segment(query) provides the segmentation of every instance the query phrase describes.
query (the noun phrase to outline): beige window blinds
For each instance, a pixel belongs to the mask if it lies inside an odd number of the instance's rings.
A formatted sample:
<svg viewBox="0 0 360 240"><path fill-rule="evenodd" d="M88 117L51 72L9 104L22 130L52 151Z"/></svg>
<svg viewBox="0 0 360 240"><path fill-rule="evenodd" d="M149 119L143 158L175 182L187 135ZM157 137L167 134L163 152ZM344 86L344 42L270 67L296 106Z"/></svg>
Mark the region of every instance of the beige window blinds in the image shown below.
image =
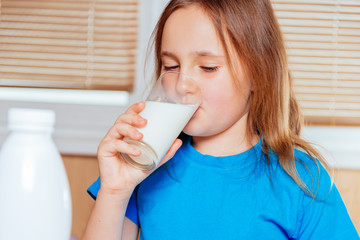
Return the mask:
<svg viewBox="0 0 360 240"><path fill-rule="evenodd" d="M273 6L284 34L289 58L289 65L294 80L295 90L307 122L313 124L344 125L360 125L360 0L272 0Z"/></svg>
<svg viewBox="0 0 360 240"><path fill-rule="evenodd" d="M74 89L131 90L134 81L137 39L138 17L138 0L30 0L0 0L0 86L61 88Z"/></svg>

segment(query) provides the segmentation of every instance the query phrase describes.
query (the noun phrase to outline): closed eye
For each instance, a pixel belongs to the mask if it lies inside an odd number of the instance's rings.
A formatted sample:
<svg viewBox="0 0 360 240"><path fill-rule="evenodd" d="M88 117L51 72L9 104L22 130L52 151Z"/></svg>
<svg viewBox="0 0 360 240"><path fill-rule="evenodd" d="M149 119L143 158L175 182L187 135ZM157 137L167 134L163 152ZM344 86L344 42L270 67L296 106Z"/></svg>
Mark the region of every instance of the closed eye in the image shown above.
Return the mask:
<svg viewBox="0 0 360 240"><path fill-rule="evenodd" d="M218 70L220 68L218 66L210 67L205 66L201 66L201 69L207 72L213 72Z"/></svg>
<svg viewBox="0 0 360 240"><path fill-rule="evenodd" d="M175 70L179 68L179 66L177 65L173 66L165 66L162 68L166 71Z"/></svg>

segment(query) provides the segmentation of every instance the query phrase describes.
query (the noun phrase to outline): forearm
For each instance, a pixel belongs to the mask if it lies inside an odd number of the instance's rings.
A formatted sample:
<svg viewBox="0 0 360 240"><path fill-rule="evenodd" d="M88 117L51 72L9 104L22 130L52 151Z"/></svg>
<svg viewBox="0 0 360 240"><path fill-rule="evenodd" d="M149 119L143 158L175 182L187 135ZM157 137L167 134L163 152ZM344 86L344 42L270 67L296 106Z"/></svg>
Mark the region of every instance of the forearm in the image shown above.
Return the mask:
<svg viewBox="0 0 360 240"><path fill-rule="evenodd" d="M114 239L119 240L121 239L123 228L125 213L129 199L131 195L131 192L120 193L111 193L100 189L97 198L95 205L93 209L86 228L84 235L83 240L101 240L105 239L110 240Z"/></svg>

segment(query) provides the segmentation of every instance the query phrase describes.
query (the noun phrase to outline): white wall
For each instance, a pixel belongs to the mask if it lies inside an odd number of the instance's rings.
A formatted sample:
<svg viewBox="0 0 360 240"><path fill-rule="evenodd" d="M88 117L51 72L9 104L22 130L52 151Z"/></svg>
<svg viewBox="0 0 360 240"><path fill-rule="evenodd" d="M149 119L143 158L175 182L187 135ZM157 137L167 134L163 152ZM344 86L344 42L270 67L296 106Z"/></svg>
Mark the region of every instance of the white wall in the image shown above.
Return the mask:
<svg viewBox="0 0 360 240"><path fill-rule="evenodd" d="M314 145L323 155L328 162L332 167L350 169L360 169L360 127L333 127L318 126L314 127L306 127L303 132L303 137L307 140L314 144Z"/></svg>

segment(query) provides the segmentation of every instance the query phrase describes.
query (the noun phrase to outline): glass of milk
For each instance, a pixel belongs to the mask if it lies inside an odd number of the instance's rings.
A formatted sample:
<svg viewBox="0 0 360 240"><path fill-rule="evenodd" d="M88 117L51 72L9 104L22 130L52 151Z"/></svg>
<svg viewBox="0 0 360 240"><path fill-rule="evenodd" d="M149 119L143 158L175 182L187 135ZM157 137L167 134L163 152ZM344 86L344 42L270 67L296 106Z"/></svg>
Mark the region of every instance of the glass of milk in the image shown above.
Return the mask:
<svg viewBox="0 0 360 240"><path fill-rule="evenodd" d="M143 135L142 141L135 141L129 138L123 140L141 151L141 155L135 156L121 153L122 157L130 164L135 167L142 170L151 170L157 166L168 150L176 138L184 128L199 106L202 100L201 91L196 81L192 78L182 73L174 71L168 71L161 74L159 78L155 83L148 97L145 102L145 108L139 115L148 121L146 126L138 129Z"/></svg>

